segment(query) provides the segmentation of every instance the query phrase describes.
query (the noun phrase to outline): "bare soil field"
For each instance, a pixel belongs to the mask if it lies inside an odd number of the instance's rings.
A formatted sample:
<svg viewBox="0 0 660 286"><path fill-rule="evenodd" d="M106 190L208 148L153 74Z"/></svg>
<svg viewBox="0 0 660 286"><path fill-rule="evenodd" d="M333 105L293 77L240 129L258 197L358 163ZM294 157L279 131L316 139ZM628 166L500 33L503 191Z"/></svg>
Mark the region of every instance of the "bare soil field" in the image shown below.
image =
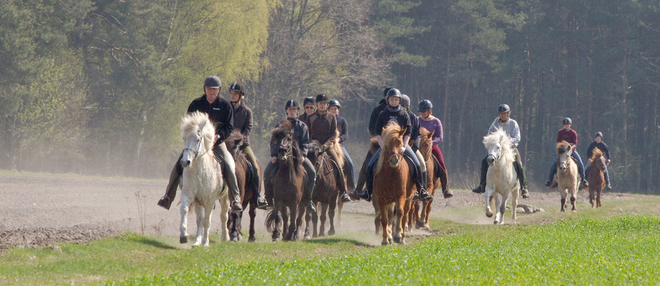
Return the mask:
<svg viewBox="0 0 660 286"><path fill-rule="evenodd" d="M146 235L178 237L180 217L178 193L172 208L168 211L156 205L157 200L163 195L167 181L118 178L103 178L83 177L72 175L41 175L17 173L0 174L0 245L0 249L11 247L42 247L62 242L73 242L80 243L95 239L111 236L127 231ZM337 229L338 233L357 231L373 231L372 219L373 209L370 203L363 201L345 203L343 210L343 225ZM433 204L433 211L448 210L459 207L482 205L483 197L470 192L458 190L453 198L445 199L438 193ZM555 191L549 192L532 192L531 198L518 202L538 206L554 205L559 206L559 194ZM480 212L473 215L454 215L446 218L457 222L483 224L493 222ZM257 210L256 231L265 234L264 219L267 211ZM629 195L617 193L604 193L604 200L633 198ZM212 233L218 233L219 215L215 211L212 220ZM243 233L247 237L248 216L246 211L243 218ZM581 191L579 201L587 201L587 192ZM189 223L189 230L195 227L193 218Z"/></svg>

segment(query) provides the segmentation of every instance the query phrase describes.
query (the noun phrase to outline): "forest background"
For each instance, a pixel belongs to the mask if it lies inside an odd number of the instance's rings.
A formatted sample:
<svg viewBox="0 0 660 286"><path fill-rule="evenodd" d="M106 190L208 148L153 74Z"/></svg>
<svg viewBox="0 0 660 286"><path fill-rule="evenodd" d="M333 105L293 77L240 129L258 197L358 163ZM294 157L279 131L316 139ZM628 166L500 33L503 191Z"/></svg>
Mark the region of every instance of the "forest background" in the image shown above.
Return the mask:
<svg viewBox="0 0 660 286"><path fill-rule="evenodd" d="M283 101L324 93L342 103L341 115L349 121L348 149L359 167L369 138L367 128L369 113L381 98L384 86L395 86L412 98L414 110L421 99L431 99L434 113L444 124L444 142L441 146L453 185L467 188L477 180L477 170L485 152L481 142L501 103L508 103L523 135L519 148L533 185L541 188L553 158L556 134L565 115L571 117L579 138L578 150L586 162L586 149L596 132L601 130L613 156L609 171L616 191L660 194L660 80L660 2L652 0L514 0L430 0L408 1L384 0L123 0L8 0L0 2L0 168L20 171L61 172L108 176L167 177L181 147L179 121L191 100L202 95L203 79L214 73L223 80L223 97L230 82L239 81L247 87L246 104L254 110L255 124L250 144L261 159L266 161L270 128L284 117Z"/></svg>

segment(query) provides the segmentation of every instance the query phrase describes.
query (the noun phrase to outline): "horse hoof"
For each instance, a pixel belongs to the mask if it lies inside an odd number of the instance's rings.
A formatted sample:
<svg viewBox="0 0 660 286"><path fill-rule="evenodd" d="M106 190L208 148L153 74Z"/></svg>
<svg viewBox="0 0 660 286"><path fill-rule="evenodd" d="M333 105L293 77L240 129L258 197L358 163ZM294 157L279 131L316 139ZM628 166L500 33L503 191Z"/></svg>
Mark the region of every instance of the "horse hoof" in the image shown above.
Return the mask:
<svg viewBox="0 0 660 286"><path fill-rule="evenodd" d="M329 232L328 230L328 235L331 236L335 235L335 231L334 230L330 230Z"/></svg>
<svg viewBox="0 0 660 286"><path fill-rule="evenodd" d="M391 237L388 238L388 243L391 244L393 243L393 238Z"/></svg>
<svg viewBox="0 0 660 286"><path fill-rule="evenodd" d="M395 243L399 243L400 245L401 241L401 238L400 237L396 237L396 235L393 239Z"/></svg>
<svg viewBox="0 0 660 286"><path fill-rule="evenodd" d="M248 240L248 242L255 242L256 240L257 239L253 236L250 236Z"/></svg>
<svg viewBox="0 0 660 286"><path fill-rule="evenodd" d="M238 242L238 238L236 237L231 237L231 241L234 242Z"/></svg>
<svg viewBox="0 0 660 286"><path fill-rule="evenodd" d="M486 212L486 216L489 218L493 216L493 212Z"/></svg>
<svg viewBox="0 0 660 286"><path fill-rule="evenodd" d="M388 245L390 243L386 240L383 240L381 243L382 246Z"/></svg>
<svg viewBox="0 0 660 286"><path fill-rule="evenodd" d="M187 236L182 236L184 237L180 237L180 244L185 244L189 241L188 240Z"/></svg>

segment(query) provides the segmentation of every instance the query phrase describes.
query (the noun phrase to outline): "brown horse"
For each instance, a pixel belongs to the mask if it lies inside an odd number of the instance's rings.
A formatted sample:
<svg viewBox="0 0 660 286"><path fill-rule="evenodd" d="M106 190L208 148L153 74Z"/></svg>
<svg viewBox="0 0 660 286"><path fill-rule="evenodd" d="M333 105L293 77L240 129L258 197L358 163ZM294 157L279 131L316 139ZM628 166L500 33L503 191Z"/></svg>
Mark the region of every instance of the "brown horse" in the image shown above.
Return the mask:
<svg viewBox="0 0 660 286"><path fill-rule="evenodd" d="M435 176L435 165L433 159L432 150L433 146L432 139L433 133L422 127L420 130L421 136L419 151L422 155L427 171L427 184L426 188L431 196L434 196L437 188L441 185L441 179L437 176ZM412 203L411 211L409 215L408 230L412 231L414 225L418 228L423 228L430 231L429 221L432 205L432 201L423 201L423 202L416 202ZM421 215L420 212L420 203L421 203Z"/></svg>
<svg viewBox="0 0 660 286"><path fill-rule="evenodd" d="M305 238L321 236L325 236L325 226L326 218L329 217L329 226L328 235L335 235L335 229L334 220L336 204L341 201L339 198L339 192L340 188L338 184L341 177L339 173L342 169L343 162L334 162L328 154L322 151L321 144L315 140L310 143L308 156L315 167L316 171L316 180L312 199L320 213L321 226L318 226L318 213L307 213L306 222ZM313 224L313 233L311 236L309 229ZM338 157L343 158L340 147ZM335 146L340 146L336 143ZM321 207L318 207L319 203Z"/></svg>
<svg viewBox="0 0 660 286"><path fill-rule="evenodd" d="M239 130L235 130L225 141L227 149L233 156L235 163L235 173L240 196L242 199L242 206L244 210L250 204L249 214L250 216L249 237L248 242L255 242L255 232L254 223L256 212L256 197L253 196L253 188L260 189L260 182L253 180L251 173L248 169L248 162L244 153L239 149L243 142L243 136ZM243 212L235 213L230 212L227 224L231 241L239 241L242 237L241 224ZM253 172L261 172L261 166L257 160L257 166L253 166Z"/></svg>
<svg viewBox="0 0 660 286"><path fill-rule="evenodd" d="M401 150L403 146L403 136L406 130L401 128L398 124L393 123L386 126L382 133L384 147L381 151L379 159L374 173L373 190L373 199L376 215L380 217L380 222L382 227L383 237L382 244L385 245L395 242L405 244L405 233L407 220L414 192L413 189L414 184L409 177L410 173L408 163L404 158L404 154Z"/></svg>
<svg viewBox="0 0 660 286"><path fill-rule="evenodd" d="M589 195L590 201L592 208L597 207L601 207L601 198L602 190L605 188L606 184L604 177L604 173L606 169L606 160L602 151L597 148L593 148L592 158L589 158L590 166L589 171L586 175L589 183ZM596 204L594 204L594 200L596 200Z"/></svg>
<svg viewBox="0 0 660 286"><path fill-rule="evenodd" d="M557 172L555 175L555 180L558 185L558 190L561 195L561 212L565 211L565 207L567 202L566 199L570 191L571 196L572 211L576 211L576 201L580 178L578 172L577 163L575 163L571 156L572 150L572 146L565 141L557 142Z"/></svg>
<svg viewBox="0 0 660 286"><path fill-rule="evenodd" d="M293 137L293 128L291 123L287 120L283 120L272 132L272 142L278 146L278 150L277 163L279 168L270 182L266 182L265 186L272 190L274 205L272 210L267 216L266 222L267 230L273 233L272 238L275 242L280 236L280 227L283 222L283 228L285 232L284 241L297 240L298 236L298 229L301 224L305 211L305 206L301 204L303 188L304 172L302 165L304 158L296 140Z"/></svg>

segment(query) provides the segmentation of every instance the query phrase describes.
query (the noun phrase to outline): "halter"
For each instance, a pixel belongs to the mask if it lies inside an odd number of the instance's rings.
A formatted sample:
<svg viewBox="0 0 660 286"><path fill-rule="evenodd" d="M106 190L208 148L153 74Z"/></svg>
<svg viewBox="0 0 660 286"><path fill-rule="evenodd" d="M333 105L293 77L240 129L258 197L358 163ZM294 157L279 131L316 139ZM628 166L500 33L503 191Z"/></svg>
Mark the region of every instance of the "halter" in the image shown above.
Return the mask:
<svg viewBox="0 0 660 286"><path fill-rule="evenodd" d="M188 148L187 147L183 149L184 153L186 150L193 152L195 156L194 155L193 159L196 159L201 156L207 153L208 151L208 149L204 151L204 152L200 154L199 151L201 145L203 141L203 139L201 139L197 142L196 149Z"/></svg>
<svg viewBox="0 0 660 286"><path fill-rule="evenodd" d="M388 155L388 161L392 156L396 156L397 157L397 161L401 161L402 159L403 154L405 151L403 152L390 152Z"/></svg>

